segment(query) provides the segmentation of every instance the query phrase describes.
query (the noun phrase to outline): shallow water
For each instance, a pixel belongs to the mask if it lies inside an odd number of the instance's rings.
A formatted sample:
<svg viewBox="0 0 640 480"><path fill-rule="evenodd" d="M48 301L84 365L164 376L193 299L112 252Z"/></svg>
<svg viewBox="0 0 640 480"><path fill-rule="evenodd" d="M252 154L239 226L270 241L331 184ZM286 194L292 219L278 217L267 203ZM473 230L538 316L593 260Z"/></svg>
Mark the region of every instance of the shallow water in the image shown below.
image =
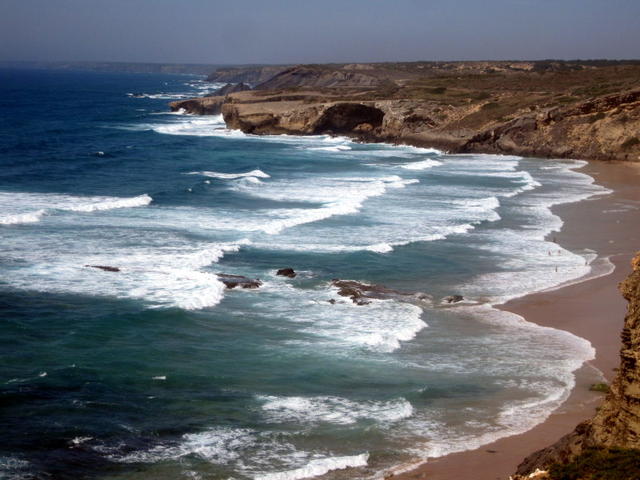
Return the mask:
<svg viewBox="0 0 640 480"><path fill-rule="evenodd" d="M249 136L225 128L221 118L168 114L166 101L201 94L216 88L190 76L0 71L1 107L0 168L0 307L4 324L0 336L0 416L5 427L0 434L0 469L8 478L244 478L292 480L353 467L348 474L364 477L399 463L468 448L529 428L546 417L567 395L573 384L573 371L595 354L589 343L566 332L534 326L515 315L493 309L490 305L589 274L594 252L570 251L544 239L563 224L550 210L551 205L584 200L607 192L579 170L583 162L482 155L447 155L433 149L357 144L340 137ZM334 278L347 278L430 295L434 302L381 300L360 307L339 296L329 282ZM225 290L215 272L245 275L265 282L259 290ZM463 294L466 302L446 307L439 299L452 294ZM274 275L281 267L293 267L299 274L294 280ZM107 272L84 265L113 265L121 272Z"/></svg>

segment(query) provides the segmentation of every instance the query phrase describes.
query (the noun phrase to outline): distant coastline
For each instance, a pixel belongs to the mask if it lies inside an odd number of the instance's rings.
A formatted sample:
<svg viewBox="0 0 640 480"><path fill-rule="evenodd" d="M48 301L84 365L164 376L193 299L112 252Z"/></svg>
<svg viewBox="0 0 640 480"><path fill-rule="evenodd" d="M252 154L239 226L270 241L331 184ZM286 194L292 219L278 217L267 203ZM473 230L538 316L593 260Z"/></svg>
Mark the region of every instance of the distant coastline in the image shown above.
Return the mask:
<svg viewBox="0 0 640 480"><path fill-rule="evenodd" d="M228 127L255 134L331 134L348 136L364 142L382 142L437 148L454 153L511 154L534 157L640 161L640 61L527 61L503 62L419 62L395 64L302 65L290 67L249 67L221 68L208 77L208 81L234 83L254 81L253 90L208 96L171 103L172 110L199 115L222 114Z"/></svg>
<svg viewBox="0 0 640 480"><path fill-rule="evenodd" d="M214 64L164 63L158 63L144 62L140 63L124 62L107 62L73 61L68 62L60 61L51 62L49 61L1 61L0 68L5 69L27 69L48 70L71 71L86 71L120 73L147 73L180 74L207 75L212 71L223 66Z"/></svg>

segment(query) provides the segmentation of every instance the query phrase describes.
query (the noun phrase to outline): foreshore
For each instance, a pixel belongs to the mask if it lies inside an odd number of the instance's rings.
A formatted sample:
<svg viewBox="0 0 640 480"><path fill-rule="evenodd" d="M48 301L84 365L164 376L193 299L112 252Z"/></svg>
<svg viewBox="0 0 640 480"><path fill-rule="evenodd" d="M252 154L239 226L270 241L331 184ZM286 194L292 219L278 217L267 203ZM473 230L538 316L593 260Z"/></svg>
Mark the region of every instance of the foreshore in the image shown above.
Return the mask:
<svg viewBox="0 0 640 480"><path fill-rule="evenodd" d="M612 273L578 282L561 288L532 294L509 302L499 307L524 317L528 321L544 326L565 330L590 341L596 351L596 358L576 372L576 386L565 403L544 422L525 433L501 439L476 449L429 460L415 469L395 475L397 479L460 480L485 480L508 479L525 457L553 443L562 436L572 431L578 423L591 417L604 395L589 391L597 369L610 381L619 362L620 336L627 304L618 291L617 286L631 271L630 260L640 247L640 164L624 162L591 162L581 170L595 178L597 183L612 190L611 194L576 203L555 206L552 210L565 221L561 231L552 235L559 244L571 250L588 249L596 251L599 259L608 259L616 267Z"/></svg>

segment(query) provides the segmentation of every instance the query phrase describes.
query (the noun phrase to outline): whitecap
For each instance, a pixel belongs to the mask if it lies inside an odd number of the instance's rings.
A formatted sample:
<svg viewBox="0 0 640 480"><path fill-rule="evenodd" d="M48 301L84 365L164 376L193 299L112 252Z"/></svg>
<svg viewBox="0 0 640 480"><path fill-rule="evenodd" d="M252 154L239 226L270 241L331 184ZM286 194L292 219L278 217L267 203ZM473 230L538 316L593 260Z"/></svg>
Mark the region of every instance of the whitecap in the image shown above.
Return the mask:
<svg viewBox="0 0 640 480"><path fill-rule="evenodd" d="M422 161L408 163L400 166L403 168L409 170L423 170L432 168L443 164L439 160L427 159Z"/></svg>
<svg viewBox="0 0 640 480"><path fill-rule="evenodd" d="M248 177L259 178L269 178L271 176L259 169L255 169L249 172L239 173L227 173L208 171L200 171L190 172L187 174L194 175L200 175L212 178L225 179L236 179Z"/></svg>
<svg viewBox="0 0 640 480"><path fill-rule="evenodd" d="M305 478L320 476L334 470L339 470L366 466L368 462L369 454L365 453L360 455L336 457L330 457L311 460L309 463L302 467L287 471L262 474L254 476L254 480L297 480Z"/></svg>
<svg viewBox="0 0 640 480"><path fill-rule="evenodd" d="M78 212L91 212L115 209L140 207L149 205L153 200L149 195L145 194L134 197L79 196L49 193L11 192L0 192L0 205L4 211L0 219L0 225L7 225L39 222L43 216L53 214L57 211Z"/></svg>
<svg viewBox="0 0 640 480"><path fill-rule="evenodd" d="M300 424L329 423L345 425L355 423L360 420L371 420L384 423L395 422L410 417L413 413L413 409L410 403L403 398L387 401L370 401L358 402L344 398L328 396L304 397L291 397L261 396L257 398L263 402L262 408L263 414L269 422L292 422Z"/></svg>

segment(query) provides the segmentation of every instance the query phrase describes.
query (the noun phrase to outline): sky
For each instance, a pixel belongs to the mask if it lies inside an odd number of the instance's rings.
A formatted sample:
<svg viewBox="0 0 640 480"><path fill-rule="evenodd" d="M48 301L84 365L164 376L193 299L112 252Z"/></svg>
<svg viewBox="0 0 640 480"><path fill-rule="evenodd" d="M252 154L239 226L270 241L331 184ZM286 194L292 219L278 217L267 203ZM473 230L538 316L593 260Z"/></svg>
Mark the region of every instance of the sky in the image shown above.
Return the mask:
<svg viewBox="0 0 640 480"><path fill-rule="evenodd" d="M437 60L621 58L640 58L640 0L231 0L0 0L0 61L110 61L227 64L271 63L275 64Z"/></svg>

